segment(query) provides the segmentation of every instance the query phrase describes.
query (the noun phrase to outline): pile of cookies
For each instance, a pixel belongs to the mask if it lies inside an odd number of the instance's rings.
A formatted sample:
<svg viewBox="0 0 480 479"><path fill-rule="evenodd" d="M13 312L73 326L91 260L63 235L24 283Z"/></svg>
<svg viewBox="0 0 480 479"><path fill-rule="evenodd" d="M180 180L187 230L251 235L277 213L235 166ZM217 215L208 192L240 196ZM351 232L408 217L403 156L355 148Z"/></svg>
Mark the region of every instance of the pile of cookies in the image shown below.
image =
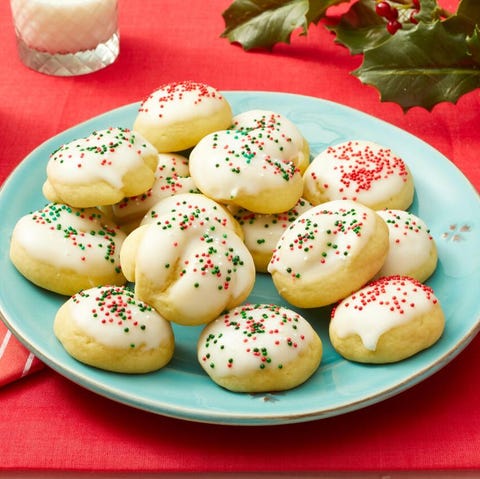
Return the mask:
<svg viewBox="0 0 480 479"><path fill-rule="evenodd" d="M387 147L358 139L331 146L310 161L310 146L297 127L281 113L256 109L234 115L225 97L209 85L188 81L161 86L142 102L132 128L110 127L64 145L52 153L48 161L43 193L50 203L20 219L12 232L10 258L20 273L38 286L68 297L54 319L54 332L68 353L81 362L100 368L125 373L145 373L166 366L174 354L175 342L172 324L203 327L197 343L198 362L214 382L232 391L251 392L292 389L306 381L319 367L322 356L322 341L309 322L297 312L302 308L333 306L329 332L333 347L348 360L364 362L390 362L402 360L436 343L444 330L444 316L437 298L425 282L437 266L437 250L425 222L408 211L414 196L414 181L406 163ZM278 292L293 308L270 304L247 304L258 274L269 274Z"/></svg>

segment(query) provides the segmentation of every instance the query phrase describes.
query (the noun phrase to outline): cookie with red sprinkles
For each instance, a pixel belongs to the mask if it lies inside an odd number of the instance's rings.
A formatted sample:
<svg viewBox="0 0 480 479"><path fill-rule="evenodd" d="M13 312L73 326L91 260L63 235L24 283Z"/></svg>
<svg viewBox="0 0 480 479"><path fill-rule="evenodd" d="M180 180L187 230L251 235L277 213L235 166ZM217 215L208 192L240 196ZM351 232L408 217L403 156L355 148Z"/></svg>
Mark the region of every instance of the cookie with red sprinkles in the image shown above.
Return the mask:
<svg viewBox="0 0 480 479"><path fill-rule="evenodd" d="M432 288L412 278L404 276L388 276L372 282L343 300L333 308L329 329L330 340L337 352L347 359L365 363L388 363L400 361L428 348L437 342L444 331L445 319L441 305Z"/></svg>
<svg viewBox="0 0 480 479"><path fill-rule="evenodd" d="M304 308L315 308L335 303L360 288L375 276L382 266L387 255L389 246L388 228L384 221L371 209L359 203L349 200L336 200L312 207L296 219L283 233L278 241L267 269L272 275L273 282L280 295L292 305Z"/></svg>
<svg viewBox="0 0 480 479"><path fill-rule="evenodd" d="M174 212L169 219L164 217L156 222L142 225L129 234L124 243L120 254L123 271L128 280L135 283L135 293L136 297L150 304L166 319L181 325L193 325L206 324L227 309L234 307L245 301L253 288L255 280L255 268L251 254L240 237L230 228L213 219L208 220L205 215L179 216Z"/></svg>
<svg viewBox="0 0 480 479"><path fill-rule="evenodd" d="M10 247L10 259L20 273L33 283L47 290L66 295L72 295L80 290L107 283L121 285L127 282L120 267L120 249L126 236L121 230L96 208L79 209L62 204L51 203L20 218L17 222L12 233Z"/></svg>
<svg viewBox="0 0 480 479"><path fill-rule="evenodd" d="M384 276L399 275L409 276L414 278L421 282L426 281L435 271L438 259L437 247L434 239L428 227L422 219L410 212L399 210L383 210L376 213L387 223L389 231L389 241L390 245L388 254L384 264L378 274L378 277Z"/></svg>
<svg viewBox="0 0 480 479"><path fill-rule="evenodd" d="M307 381L317 369L322 357L322 340L305 318L292 310L274 304L245 304L226 312L204 327L197 344L197 355L199 363L210 378L220 386L235 392L271 392L291 389Z"/></svg>
<svg viewBox="0 0 480 479"><path fill-rule="evenodd" d="M59 308L54 321L54 333L68 353L80 362L105 370L123 373L144 373L157 370L168 364L174 353L174 336L171 324L160 315L149 305L136 299L133 292L126 287L105 285L80 291L69 299Z"/></svg>
<svg viewBox="0 0 480 479"><path fill-rule="evenodd" d="M76 139L63 145L51 154L46 167L47 178L43 186L43 194L50 202L59 202L82 208L112 205L120 201L125 197L143 194L153 185L158 161L158 152L143 136L127 128L112 127L98 130L83 138Z"/></svg>
<svg viewBox="0 0 480 479"><path fill-rule="evenodd" d="M224 96L213 87L204 83L186 80L164 84L151 93L141 103L132 129L144 135L161 153L177 152L193 147L203 137L212 132L230 127L232 123L232 111L230 105Z"/></svg>
<svg viewBox="0 0 480 479"><path fill-rule="evenodd" d="M304 196L314 205L333 200L347 199L359 202L375 210L388 208L406 210L413 201L414 189L414 181L406 162L389 148L370 141L362 140L349 140L349 141L328 147L314 158L304 174Z"/></svg>

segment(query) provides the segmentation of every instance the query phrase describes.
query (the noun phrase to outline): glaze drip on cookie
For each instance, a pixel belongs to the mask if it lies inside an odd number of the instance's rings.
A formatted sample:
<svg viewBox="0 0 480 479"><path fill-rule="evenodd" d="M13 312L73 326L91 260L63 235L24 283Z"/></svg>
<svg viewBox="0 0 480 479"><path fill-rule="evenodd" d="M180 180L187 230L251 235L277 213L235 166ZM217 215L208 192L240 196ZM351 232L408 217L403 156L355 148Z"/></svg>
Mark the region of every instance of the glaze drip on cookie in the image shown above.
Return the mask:
<svg viewBox="0 0 480 479"><path fill-rule="evenodd" d="M51 154L47 167L47 175L52 183L59 181L64 184L91 184L101 180L119 189L123 188L125 174L143 164L145 156L157 155L155 148L137 133L125 128L112 128L94 131L87 137L75 140L62 146Z"/></svg>
<svg viewBox="0 0 480 479"><path fill-rule="evenodd" d="M379 338L386 332L428 312L438 301L432 289L412 278L400 276L383 277L371 283L342 301L332 310L332 319L336 334L340 339L356 333L360 337L365 348L374 352Z"/></svg>

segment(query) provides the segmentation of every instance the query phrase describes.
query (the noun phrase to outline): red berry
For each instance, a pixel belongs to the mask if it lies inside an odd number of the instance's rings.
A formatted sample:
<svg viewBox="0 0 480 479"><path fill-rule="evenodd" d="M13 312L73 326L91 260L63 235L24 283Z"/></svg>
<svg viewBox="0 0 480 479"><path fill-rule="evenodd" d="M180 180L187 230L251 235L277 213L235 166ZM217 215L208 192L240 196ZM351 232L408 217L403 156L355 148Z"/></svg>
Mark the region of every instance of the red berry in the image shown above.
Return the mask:
<svg viewBox="0 0 480 479"><path fill-rule="evenodd" d="M377 14L382 17L386 17L385 18L389 15L392 10L390 4L385 1L381 1L376 4L376 8L375 9Z"/></svg>
<svg viewBox="0 0 480 479"><path fill-rule="evenodd" d="M420 10L420 1L418 0L412 0L412 4L413 6L416 10Z"/></svg>
<svg viewBox="0 0 480 479"><path fill-rule="evenodd" d="M392 35L394 35L398 30L402 28L402 27L401 23L397 20L392 20L388 22L386 26L388 32Z"/></svg>
<svg viewBox="0 0 480 479"><path fill-rule="evenodd" d="M412 11L409 17L410 22L413 24L418 24L418 21L415 16L418 12L414 11Z"/></svg>
<svg viewBox="0 0 480 479"><path fill-rule="evenodd" d="M398 19L399 12L398 11L396 8L391 8L389 13L386 16L387 20L393 21Z"/></svg>

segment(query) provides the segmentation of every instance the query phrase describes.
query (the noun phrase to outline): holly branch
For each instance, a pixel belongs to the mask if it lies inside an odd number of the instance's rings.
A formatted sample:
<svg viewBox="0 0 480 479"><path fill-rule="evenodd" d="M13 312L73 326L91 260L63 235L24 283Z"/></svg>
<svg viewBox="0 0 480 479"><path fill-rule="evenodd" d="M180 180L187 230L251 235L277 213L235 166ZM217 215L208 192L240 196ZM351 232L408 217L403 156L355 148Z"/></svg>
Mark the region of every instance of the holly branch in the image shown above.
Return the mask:
<svg viewBox="0 0 480 479"><path fill-rule="evenodd" d="M335 35L335 41L348 49L352 55L363 55L362 65L352 72L360 81L373 87L379 91L381 101L396 102L406 112L415 105L430 110L440 102L456 103L461 96L480 87L480 0L460 0L456 12L448 12L441 8L436 0L310 0L235 0L223 14L225 29L222 35L231 42L240 43L245 50L256 48L272 49L277 43L290 43L292 33L297 30L306 35L310 26L328 18L329 8L342 3L349 3L349 9L333 27L324 23Z"/></svg>

